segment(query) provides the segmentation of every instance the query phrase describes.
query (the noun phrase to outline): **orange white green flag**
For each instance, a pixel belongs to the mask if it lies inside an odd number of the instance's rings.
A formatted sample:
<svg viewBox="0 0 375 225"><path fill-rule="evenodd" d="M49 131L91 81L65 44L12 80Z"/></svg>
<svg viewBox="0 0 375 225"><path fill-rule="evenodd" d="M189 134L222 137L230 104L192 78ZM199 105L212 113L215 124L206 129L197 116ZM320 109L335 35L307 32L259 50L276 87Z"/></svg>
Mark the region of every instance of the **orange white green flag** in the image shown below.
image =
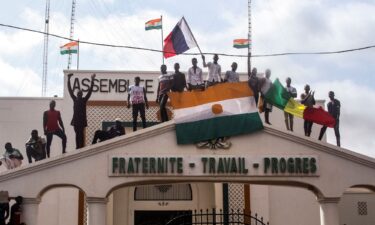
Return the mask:
<svg viewBox="0 0 375 225"><path fill-rule="evenodd" d="M233 47L236 48L248 48L249 46L249 39L234 39L233 42Z"/></svg>
<svg viewBox="0 0 375 225"><path fill-rule="evenodd" d="M148 30L157 29L161 29L162 27L162 20L163 19L160 18L156 19L150 20L145 23L145 28L146 32Z"/></svg>
<svg viewBox="0 0 375 225"><path fill-rule="evenodd" d="M74 41L70 42L60 47L60 54L62 55L67 54L78 53L78 47L79 43L77 41Z"/></svg>
<svg viewBox="0 0 375 225"><path fill-rule="evenodd" d="M252 91L246 82L239 82L237 83L224 83L209 87L204 91L180 92L173 92L168 94L171 100L171 104L174 110L174 120L176 124L177 144L186 144L195 143L212 139L249 133L263 129L263 125L261 121Z"/></svg>

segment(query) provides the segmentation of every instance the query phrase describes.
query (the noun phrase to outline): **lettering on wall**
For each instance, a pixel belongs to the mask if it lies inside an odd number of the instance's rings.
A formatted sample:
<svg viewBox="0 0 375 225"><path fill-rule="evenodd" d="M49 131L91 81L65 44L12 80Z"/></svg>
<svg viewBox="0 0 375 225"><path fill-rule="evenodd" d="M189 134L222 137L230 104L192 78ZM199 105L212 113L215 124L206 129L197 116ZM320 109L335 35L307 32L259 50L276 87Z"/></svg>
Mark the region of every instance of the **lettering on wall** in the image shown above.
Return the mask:
<svg viewBox="0 0 375 225"><path fill-rule="evenodd" d="M124 93L128 92L129 86L133 84L134 83L132 79L109 78L103 78L99 79L94 79L94 83L93 92L96 93ZM80 90L84 91L82 92L87 92L89 89L91 82L90 78L86 78L80 79L76 77L76 78L73 79L72 83L72 87L73 91ZM146 90L147 94L153 94L154 92L154 80L152 79L141 79L141 81L140 85L144 86Z"/></svg>
<svg viewBox="0 0 375 225"><path fill-rule="evenodd" d="M197 156L173 157L152 157L136 156L132 157L112 156L109 162L109 176L150 176L154 175L167 176L179 176L183 175L204 176L218 176L222 175L241 176L319 176L318 171L318 161L316 156L286 156L242 157L220 156L205 156L201 157Z"/></svg>

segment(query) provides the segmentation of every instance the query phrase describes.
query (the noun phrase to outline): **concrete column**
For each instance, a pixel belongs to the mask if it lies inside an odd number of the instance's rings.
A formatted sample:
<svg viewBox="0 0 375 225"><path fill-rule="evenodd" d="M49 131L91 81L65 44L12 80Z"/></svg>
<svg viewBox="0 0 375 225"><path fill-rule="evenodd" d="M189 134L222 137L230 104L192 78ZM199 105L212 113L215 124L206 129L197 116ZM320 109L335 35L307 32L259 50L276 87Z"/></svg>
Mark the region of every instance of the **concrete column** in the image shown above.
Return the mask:
<svg viewBox="0 0 375 225"><path fill-rule="evenodd" d="M106 216L107 210L106 205L108 200L106 199L108 198L92 197L88 197L87 196L86 201L88 205L88 225L105 225L106 223Z"/></svg>
<svg viewBox="0 0 375 225"><path fill-rule="evenodd" d="M40 199L38 198L23 198L22 208L21 221L22 222L26 223L28 225L38 225L38 215Z"/></svg>
<svg viewBox="0 0 375 225"><path fill-rule="evenodd" d="M339 220L338 203L340 199L341 198L321 198L323 199L318 199L318 201L320 205L320 225L339 225Z"/></svg>

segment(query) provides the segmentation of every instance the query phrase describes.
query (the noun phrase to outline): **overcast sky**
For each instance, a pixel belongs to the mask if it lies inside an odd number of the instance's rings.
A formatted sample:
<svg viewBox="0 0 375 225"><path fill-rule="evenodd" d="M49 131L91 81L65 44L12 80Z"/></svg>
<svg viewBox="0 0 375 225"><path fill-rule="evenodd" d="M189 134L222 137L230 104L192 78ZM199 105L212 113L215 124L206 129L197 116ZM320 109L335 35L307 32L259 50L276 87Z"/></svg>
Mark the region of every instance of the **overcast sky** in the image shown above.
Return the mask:
<svg viewBox="0 0 375 225"><path fill-rule="evenodd" d="M136 46L157 49L161 47L160 31L144 31L144 22L163 15L164 23L164 36L166 36L181 17L185 16L203 52L213 52L239 54L247 54L245 49L232 49L232 39L247 37L247 0L185 0L77 0L75 31L74 37L85 41ZM347 49L371 45L375 45L375 0L252 0L253 55L288 52L330 51ZM280 78L283 82L287 76L292 77L293 84L301 94L304 84L309 83L318 98L327 100L327 92L332 89L342 104L341 126L342 146L360 153L375 157L375 140L374 136L375 122L375 48L363 51L334 55L292 56L253 58L251 63L261 71L269 67L272 71L272 78ZM0 96L40 96L41 91L43 35L0 27ZM100 47L81 44L80 69L139 70L158 70L161 63L161 54L132 50ZM44 31L44 21L45 0L24 0L20 1L6 1L0 9L0 23L18 26ZM59 47L67 41L51 37L49 48L49 60L47 96L57 94L62 97L63 85L62 70L67 67L67 56L59 55ZM51 1L50 33L69 37L71 0ZM224 71L229 69L232 61L239 62L239 71L246 71L246 58L221 57L220 62ZM186 70L190 64L190 56L177 56L165 61L170 69L175 62L180 62L182 70ZM333 132L329 131L329 142L335 143ZM199 52L196 48L188 52Z"/></svg>

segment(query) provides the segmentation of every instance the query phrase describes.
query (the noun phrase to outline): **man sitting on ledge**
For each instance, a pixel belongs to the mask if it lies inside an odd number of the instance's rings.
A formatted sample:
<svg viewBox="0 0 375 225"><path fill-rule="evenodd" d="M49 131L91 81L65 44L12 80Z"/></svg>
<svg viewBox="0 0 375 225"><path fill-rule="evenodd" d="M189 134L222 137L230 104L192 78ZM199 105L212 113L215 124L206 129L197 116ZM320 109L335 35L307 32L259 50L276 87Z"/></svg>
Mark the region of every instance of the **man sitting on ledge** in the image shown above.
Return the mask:
<svg viewBox="0 0 375 225"><path fill-rule="evenodd" d="M97 143L98 139L100 142L110 139L111 139L115 137L120 136L125 134L125 130L121 123L121 119L120 118L116 118L115 123L115 125L111 126L107 131L99 130L96 131L94 135L94 140L93 138L92 144L93 144Z"/></svg>
<svg viewBox="0 0 375 225"><path fill-rule="evenodd" d="M16 149L11 146L13 145L9 142L5 144L5 148L6 150L4 154L3 153L3 157L0 161L0 166L3 162L4 163L7 169L13 169L20 166L22 163L23 157L19 150Z"/></svg>

